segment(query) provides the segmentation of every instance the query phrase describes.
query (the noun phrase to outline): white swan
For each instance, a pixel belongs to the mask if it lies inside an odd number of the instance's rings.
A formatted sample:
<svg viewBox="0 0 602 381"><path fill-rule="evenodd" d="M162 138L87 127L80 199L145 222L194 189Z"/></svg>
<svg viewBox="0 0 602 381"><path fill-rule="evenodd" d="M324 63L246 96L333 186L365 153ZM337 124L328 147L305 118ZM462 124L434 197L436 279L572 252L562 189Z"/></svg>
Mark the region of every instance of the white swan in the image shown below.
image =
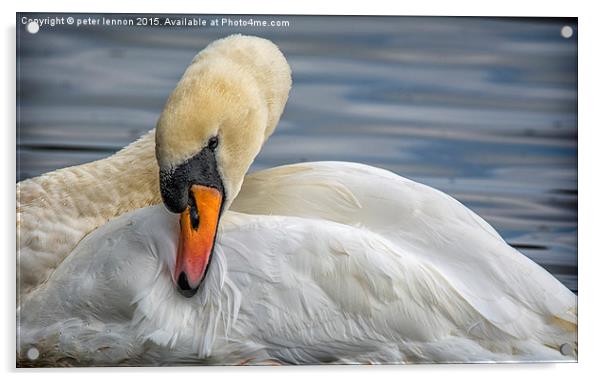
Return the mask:
<svg viewBox="0 0 602 381"><path fill-rule="evenodd" d="M454 199L438 191L383 170L358 164L335 162L306 163L275 168L244 176L257 153L278 122L290 89L290 68L275 45L260 38L233 36L213 43L197 56L170 97L154 131L106 160L57 171L18 184L19 305L18 312L18 363L22 365L149 365L191 363L243 364L250 363L383 363L539 360L575 361L576 355L577 297L544 270L506 244L490 225ZM182 213L180 219L160 205L161 193L168 208ZM34 346L40 357L27 358ZM215 248L212 238L219 218Z"/></svg>

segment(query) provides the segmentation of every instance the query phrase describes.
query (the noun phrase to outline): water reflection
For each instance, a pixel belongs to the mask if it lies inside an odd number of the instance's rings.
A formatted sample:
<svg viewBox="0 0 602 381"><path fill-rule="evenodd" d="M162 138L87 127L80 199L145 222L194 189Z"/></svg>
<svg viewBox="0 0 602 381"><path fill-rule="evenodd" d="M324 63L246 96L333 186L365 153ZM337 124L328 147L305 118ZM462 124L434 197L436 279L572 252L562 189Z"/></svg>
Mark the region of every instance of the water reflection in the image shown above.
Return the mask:
<svg viewBox="0 0 602 381"><path fill-rule="evenodd" d="M53 169L106 157L153 127L164 101L195 53L212 40L234 33L254 34L270 38L280 46L292 66L295 86L278 130L255 162L253 170L299 161L348 160L384 167L406 177L434 186L456 197L490 222L512 244L546 268L571 289L577 291L577 25L571 20L357 17L288 17L292 26L285 29L229 28L151 28L133 27L76 29L64 27L47 28L34 35L20 33L18 69L19 120L18 181ZM559 31L567 24L574 30L572 38L563 38Z"/></svg>

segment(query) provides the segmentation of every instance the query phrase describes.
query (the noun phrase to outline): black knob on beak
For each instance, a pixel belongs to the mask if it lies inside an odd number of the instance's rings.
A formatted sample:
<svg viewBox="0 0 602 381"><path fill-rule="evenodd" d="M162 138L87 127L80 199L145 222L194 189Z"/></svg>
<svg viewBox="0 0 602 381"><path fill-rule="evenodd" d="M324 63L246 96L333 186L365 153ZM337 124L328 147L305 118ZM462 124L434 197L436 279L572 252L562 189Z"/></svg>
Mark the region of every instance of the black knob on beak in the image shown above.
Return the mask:
<svg viewBox="0 0 602 381"><path fill-rule="evenodd" d="M192 185L200 185L214 188L218 190L225 196L225 194L218 168L214 150L206 146L197 154L183 163L172 169L162 169L160 172L160 189L163 201L168 210L174 213L182 213L189 204L189 191Z"/></svg>

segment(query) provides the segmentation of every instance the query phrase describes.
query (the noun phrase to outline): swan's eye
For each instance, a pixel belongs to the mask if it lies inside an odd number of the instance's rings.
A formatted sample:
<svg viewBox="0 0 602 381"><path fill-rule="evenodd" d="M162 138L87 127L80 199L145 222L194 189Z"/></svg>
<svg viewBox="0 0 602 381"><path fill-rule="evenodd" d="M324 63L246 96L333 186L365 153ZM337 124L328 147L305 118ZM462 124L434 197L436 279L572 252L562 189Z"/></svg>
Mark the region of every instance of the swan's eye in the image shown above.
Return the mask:
<svg viewBox="0 0 602 381"><path fill-rule="evenodd" d="M213 149L217 148L219 141L217 136L213 136L215 137L210 138L207 145L209 149Z"/></svg>

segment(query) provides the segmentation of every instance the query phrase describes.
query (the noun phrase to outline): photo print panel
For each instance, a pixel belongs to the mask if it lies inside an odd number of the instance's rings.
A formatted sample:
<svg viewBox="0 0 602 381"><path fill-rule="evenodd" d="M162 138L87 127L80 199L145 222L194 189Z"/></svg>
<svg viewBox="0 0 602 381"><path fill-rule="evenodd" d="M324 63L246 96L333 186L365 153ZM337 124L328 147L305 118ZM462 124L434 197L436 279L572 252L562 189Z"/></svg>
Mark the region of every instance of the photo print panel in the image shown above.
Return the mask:
<svg viewBox="0 0 602 381"><path fill-rule="evenodd" d="M482 363L577 361L577 45L577 18L379 17L260 15L17 13L17 175L16 182L17 266L16 367Z"/></svg>

